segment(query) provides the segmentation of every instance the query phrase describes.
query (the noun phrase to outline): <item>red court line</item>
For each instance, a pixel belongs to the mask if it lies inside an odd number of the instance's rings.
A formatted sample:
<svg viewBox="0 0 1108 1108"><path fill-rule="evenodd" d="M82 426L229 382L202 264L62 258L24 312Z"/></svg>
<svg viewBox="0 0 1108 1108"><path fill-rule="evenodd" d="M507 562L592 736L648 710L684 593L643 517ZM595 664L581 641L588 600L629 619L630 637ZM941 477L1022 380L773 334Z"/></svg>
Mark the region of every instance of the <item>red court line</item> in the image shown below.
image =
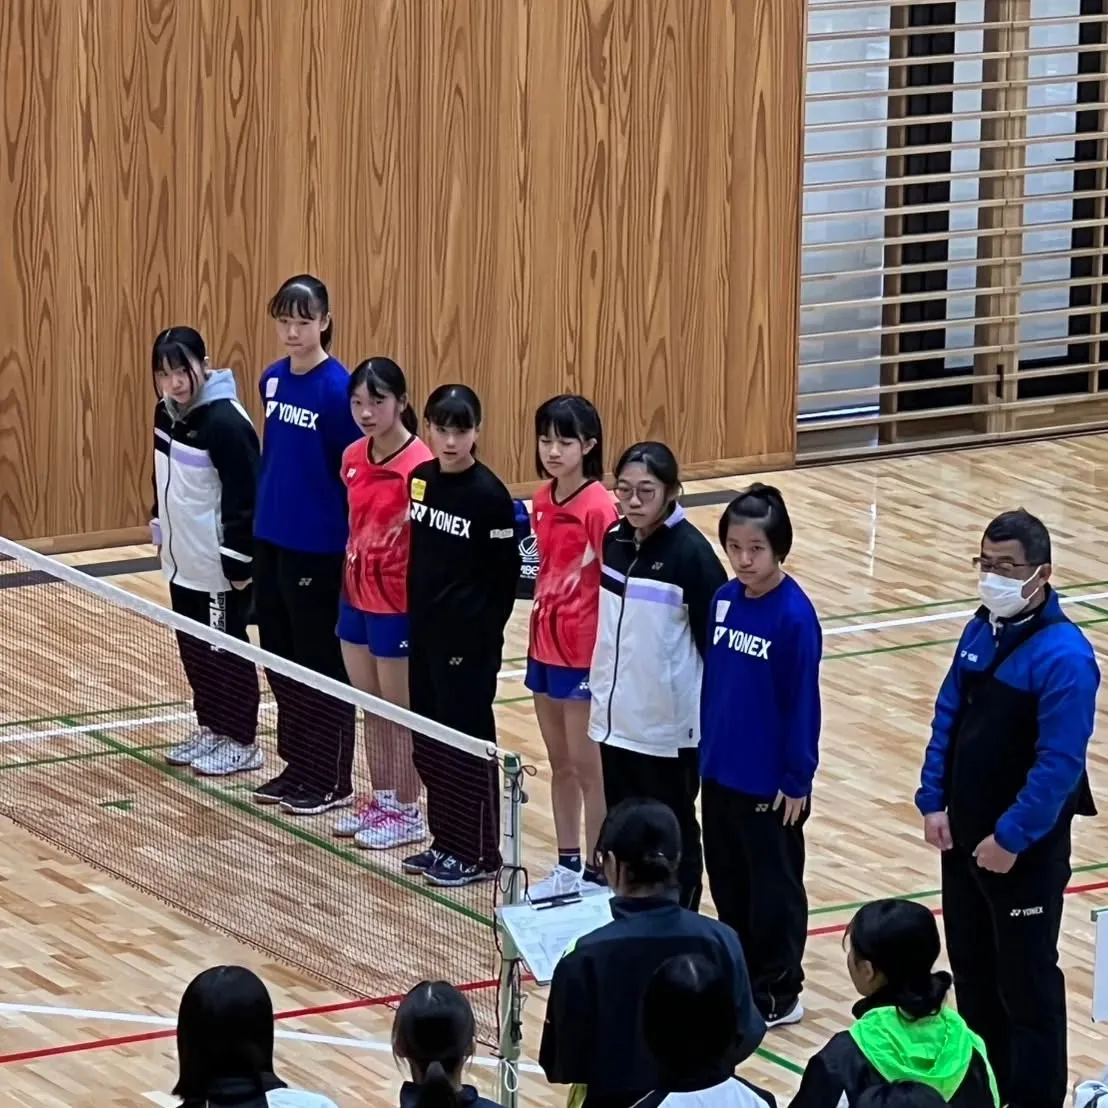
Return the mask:
<svg viewBox="0 0 1108 1108"><path fill-rule="evenodd" d="M55 1056L126 1045L167 1038L176 1037L176 1028L165 1028L160 1030L91 1040L0 1055L0 1064L29 1061ZM276 1013L274 1017L276 1021L348 1010L399 1003L406 994L392 995L358 999L301 1008ZM462 992L477 991L498 986L499 980L492 979L483 981L463 983L456 986Z"/></svg>
<svg viewBox="0 0 1108 1108"><path fill-rule="evenodd" d="M1108 889L1108 880L1081 885L1068 886L1064 891L1065 895L1073 895L1093 892L1099 890ZM812 937L824 935L845 933L849 923L838 923L840 924L827 925L807 930L807 936ZM936 907L929 910L937 916L942 914L942 907Z"/></svg>

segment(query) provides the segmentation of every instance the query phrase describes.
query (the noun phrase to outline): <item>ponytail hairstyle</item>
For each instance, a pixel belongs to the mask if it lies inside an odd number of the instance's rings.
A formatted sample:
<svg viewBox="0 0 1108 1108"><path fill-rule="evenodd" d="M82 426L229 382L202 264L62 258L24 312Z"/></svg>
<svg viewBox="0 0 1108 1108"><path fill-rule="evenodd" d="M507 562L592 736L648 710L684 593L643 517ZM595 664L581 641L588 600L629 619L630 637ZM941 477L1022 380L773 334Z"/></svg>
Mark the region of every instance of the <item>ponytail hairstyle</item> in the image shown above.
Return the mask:
<svg viewBox="0 0 1108 1108"><path fill-rule="evenodd" d="M603 476L603 430L600 415L591 401L581 395L563 394L547 400L537 409L535 417L535 438L551 437L579 441L583 444L592 441L593 445L582 457L582 474L588 480L600 480ZM537 474L540 479L549 479L551 475L545 471L536 443L535 461Z"/></svg>
<svg viewBox="0 0 1108 1108"><path fill-rule="evenodd" d="M941 949L938 928L932 913L921 904L903 899L891 898L870 902L857 912L848 926L846 935L854 961L863 960L886 979L885 989L899 1011L908 1019L915 1020L935 1015L941 1010L952 983L951 975L944 971L933 971Z"/></svg>
<svg viewBox="0 0 1108 1108"><path fill-rule="evenodd" d="M774 555L779 563L784 562L791 550L793 541L793 528L784 500L777 488L759 483L755 483L735 497L724 510L719 523L719 543L726 553L728 531L733 523L752 523L764 533Z"/></svg>
<svg viewBox="0 0 1108 1108"><path fill-rule="evenodd" d="M394 398L403 405L400 415L400 423L412 435L418 430L418 418L409 400L405 374L399 365L389 357L373 356L359 363L350 376L348 384L348 395L351 399L358 388L364 386L371 397L378 399Z"/></svg>
<svg viewBox="0 0 1108 1108"><path fill-rule="evenodd" d="M194 363L203 366L208 356L203 338L196 329L186 326L174 326L160 332L154 341L151 362L152 377L156 391L161 395L157 387L157 373L163 369L187 372L193 382L193 394L201 383L198 379Z"/></svg>
<svg viewBox="0 0 1108 1108"><path fill-rule="evenodd" d="M327 286L318 278L309 274L300 274L285 281L269 302L268 311L271 318L292 317L306 320L328 318L327 326L322 330L320 340L322 349L329 353L333 338L334 326Z"/></svg>
<svg viewBox="0 0 1108 1108"><path fill-rule="evenodd" d="M676 885L682 846L680 828L676 817L670 808L658 801L645 799L627 799L608 811L598 836L597 861L601 867L607 858L613 863L621 885L626 889L649 889L659 886L672 887Z"/></svg>
<svg viewBox="0 0 1108 1108"><path fill-rule="evenodd" d="M456 1088L463 1066L472 1054L475 1040L475 1020L468 999L457 989L445 981L423 981L411 989L400 1003L393 1022L392 1047L395 1059L408 1062L414 1083L419 1086L418 1108L459 1108L461 1098Z"/></svg>

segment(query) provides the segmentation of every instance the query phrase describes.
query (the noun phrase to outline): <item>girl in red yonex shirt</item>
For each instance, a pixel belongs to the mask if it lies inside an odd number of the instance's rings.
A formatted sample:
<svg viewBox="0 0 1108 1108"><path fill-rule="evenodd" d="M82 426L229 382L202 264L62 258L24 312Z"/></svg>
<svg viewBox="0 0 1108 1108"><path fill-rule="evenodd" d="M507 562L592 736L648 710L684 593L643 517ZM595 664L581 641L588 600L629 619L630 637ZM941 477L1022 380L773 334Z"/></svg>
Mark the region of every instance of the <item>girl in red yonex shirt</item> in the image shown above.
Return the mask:
<svg viewBox="0 0 1108 1108"><path fill-rule="evenodd" d="M409 476L413 468L432 457L430 450L415 434L418 420L408 400L406 379L400 367L388 357L371 357L357 366L350 378L349 391L352 415L366 437L348 446L342 457L342 477L348 491L349 533L337 632L347 673L356 689L408 708L408 654L407 571L409 543ZM369 849L386 849L423 840L428 832L418 804L421 783L412 762L410 730L366 712L365 733L373 792L371 800L337 822L333 832Z"/></svg>
<svg viewBox="0 0 1108 1108"><path fill-rule="evenodd" d="M547 400L536 412L536 461L539 477L551 479L533 497L532 519L539 552L539 567L531 624L526 686L533 692L536 715L551 763L553 812L558 848L558 864L549 876L530 888L531 901L602 890L602 878L593 865L593 852L606 811L599 747L587 736L591 699L589 671L597 630L603 541L606 531L618 520L614 501L603 485L602 424L594 405L582 396L564 395ZM584 868L580 838L582 807L586 834Z"/></svg>

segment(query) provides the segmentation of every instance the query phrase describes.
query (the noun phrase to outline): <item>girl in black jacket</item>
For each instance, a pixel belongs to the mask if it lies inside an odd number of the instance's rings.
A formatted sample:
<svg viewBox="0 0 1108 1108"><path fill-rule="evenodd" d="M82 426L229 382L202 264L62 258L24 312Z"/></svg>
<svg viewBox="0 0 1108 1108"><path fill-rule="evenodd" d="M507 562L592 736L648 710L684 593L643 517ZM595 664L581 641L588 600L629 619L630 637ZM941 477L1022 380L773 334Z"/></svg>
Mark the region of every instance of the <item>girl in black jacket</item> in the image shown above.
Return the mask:
<svg viewBox="0 0 1108 1108"><path fill-rule="evenodd" d="M862 1093L875 1086L900 1081L918 1082L935 1089L952 1108L999 1108L1000 1100L982 1040L972 1032L959 1014L944 1004L952 980L947 972L933 972L940 952L939 932L932 913L922 905L907 900L889 899L869 903L857 912L846 931L847 966L852 982L863 998L852 1009L857 1021L849 1030L834 1035L825 1047L810 1059L790 1108L837 1108L843 1099L853 1107Z"/></svg>

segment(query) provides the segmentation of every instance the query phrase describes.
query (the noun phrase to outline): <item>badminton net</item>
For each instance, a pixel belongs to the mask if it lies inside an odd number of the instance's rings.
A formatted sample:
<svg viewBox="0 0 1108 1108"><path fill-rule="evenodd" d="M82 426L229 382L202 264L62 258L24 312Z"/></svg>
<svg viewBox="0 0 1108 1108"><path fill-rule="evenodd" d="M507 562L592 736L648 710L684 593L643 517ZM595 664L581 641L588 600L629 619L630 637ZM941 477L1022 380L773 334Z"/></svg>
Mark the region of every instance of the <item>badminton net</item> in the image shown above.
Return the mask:
<svg viewBox="0 0 1108 1108"><path fill-rule="evenodd" d="M411 766L412 733L426 761L452 767L454 786L438 811L466 819L483 810L490 867L498 858L499 765L496 748L298 666L64 564L0 537L0 622L6 654L0 696L0 812L27 830L208 925L358 997L393 998L424 978L439 978L470 987L481 1040L496 1044L498 956L493 921L495 880L459 887L432 885L422 874L405 871L404 861L430 846L420 779ZM285 767L277 752L279 726L284 754L291 742L300 751L302 791L320 794L336 783L334 729L350 728L354 744L354 805L316 815L295 814L278 804L257 802L256 789ZM222 775L236 756L259 768ZM186 765L182 746L195 740L201 754ZM373 748L373 783L367 769L366 735Z"/></svg>

